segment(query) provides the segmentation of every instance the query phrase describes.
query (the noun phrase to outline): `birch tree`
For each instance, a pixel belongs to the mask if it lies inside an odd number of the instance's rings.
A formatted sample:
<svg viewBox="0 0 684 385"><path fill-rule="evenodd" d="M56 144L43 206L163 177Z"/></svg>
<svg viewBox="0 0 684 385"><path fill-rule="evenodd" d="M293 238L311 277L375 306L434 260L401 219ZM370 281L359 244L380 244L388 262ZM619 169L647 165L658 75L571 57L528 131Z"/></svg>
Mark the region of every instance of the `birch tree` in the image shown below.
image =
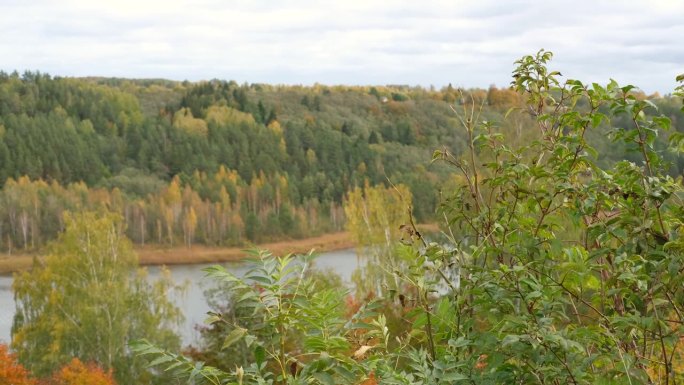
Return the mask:
<svg viewBox="0 0 684 385"><path fill-rule="evenodd" d="M95 362L106 371L112 369L118 383L147 383L148 374L138 360L129 354L128 341L144 336L153 338L163 345L178 348L179 339L172 329L181 319L180 311L168 299L168 291L174 288L168 276L153 284L147 280L145 270L136 270L139 263L130 243L123 235L122 218L117 214L87 212L65 216L66 230L52 246L44 261L36 260L32 270L16 276L13 286L17 309L14 321L12 347L17 353L19 360L36 375L45 376L67 363L74 357L86 362Z"/></svg>

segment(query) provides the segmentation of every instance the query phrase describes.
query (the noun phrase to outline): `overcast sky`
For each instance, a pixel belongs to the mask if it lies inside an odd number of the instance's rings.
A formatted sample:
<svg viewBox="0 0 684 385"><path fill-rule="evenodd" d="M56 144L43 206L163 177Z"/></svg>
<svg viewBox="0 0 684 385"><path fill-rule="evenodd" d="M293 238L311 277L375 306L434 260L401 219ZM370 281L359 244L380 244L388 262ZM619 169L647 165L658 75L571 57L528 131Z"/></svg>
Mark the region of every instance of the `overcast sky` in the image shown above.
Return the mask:
<svg viewBox="0 0 684 385"><path fill-rule="evenodd" d="M398 84L472 87L507 86L515 59L543 48L555 52L553 67L568 77L605 83L609 78L639 86L646 92L670 93L675 86L674 77L684 69L684 0L617 1L585 0L564 1L450 0L375 1L371 0L318 1L296 0L199 0L185 1L163 0L72 0L63 1L0 0L0 70L37 70L60 76L110 76L134 78L163 78L192 81L215 78L253 83L304 84Z"/></svg>

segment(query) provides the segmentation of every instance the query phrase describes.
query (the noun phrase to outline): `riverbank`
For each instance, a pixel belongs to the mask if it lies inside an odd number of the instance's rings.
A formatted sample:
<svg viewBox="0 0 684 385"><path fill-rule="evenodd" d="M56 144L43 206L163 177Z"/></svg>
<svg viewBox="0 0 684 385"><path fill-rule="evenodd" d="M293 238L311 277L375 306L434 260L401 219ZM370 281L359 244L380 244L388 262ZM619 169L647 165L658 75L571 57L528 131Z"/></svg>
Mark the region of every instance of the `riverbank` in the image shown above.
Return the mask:
<svg viewBox="0 0 684 385"><path fill-rule="evenodd" d="M164 265L235 261L243 259L246 255L245 250L255 248L268 250L275 255L283 255L289 253L305 253L314 248L317 252L333 251L352 248L355 246L348 232L338 232L314 237L292 240L286 240L256 245L248 245L240 247L212 247L198 244L191 247L180 246L170 247L156 244L142 246L136 245L135 249L141 265ZM14 254L0 254L0 275L30 269L34 259L40 254Z"/></svg>
<svg viewBox="0 0 684 385"><path fill-rule="evenodd" d="M184 247L168 247L153 245L135 248L141 265L160 265L187 264L216 262L237 261L243 259L246 255L245 250L252 249L259 249L268 250L275 255L284 255L290 253L304 253L314 249L318 252L322 252L349 249L355 246L348 232L338 232L315 237L293 240L287 240L250 246L236 247L211 247L203 245L195 245L190 248Z"/></svg>
<svg viewBox="0 0 684 385"><path fill-rule="evenodd" d="M304 253L313 249L318 252L336 251L356 247L349 232L337 232L309 238L290 240L286 240L256 245L248 245L240 247L214 247L198 244L191 247L179 246L172 247L156 244L141 246L136 244L135 249L141 265L165 265L188 264L234 261L238 261L246 257L245 249L259 249L268 250L275 255L284 255L290 253ZM18 271L27 270L32 266L34 257L40 258L40 253L28 254L14 253L10 255L0 253L0 274L7 274ZM429 233L439 231L438 226L434 224L422 224L418 226L421 232Z"/></svg>

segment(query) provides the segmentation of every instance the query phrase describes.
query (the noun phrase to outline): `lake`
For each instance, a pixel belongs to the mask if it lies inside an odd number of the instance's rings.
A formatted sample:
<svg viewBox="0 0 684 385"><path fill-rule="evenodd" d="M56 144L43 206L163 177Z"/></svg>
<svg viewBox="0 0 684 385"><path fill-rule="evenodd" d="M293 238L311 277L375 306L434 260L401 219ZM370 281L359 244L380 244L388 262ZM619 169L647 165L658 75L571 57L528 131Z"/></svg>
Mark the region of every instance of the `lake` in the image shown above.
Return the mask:
<svg viewBox="0 0 684 385"><path fill-rule="evenodd" d="M202 269L209 266L215 265L215 263L199 264L175 265L169 266L173 280L179 283L189 283L183 296L172 296L172 300L181 308L185 316L185 320L178 330L182 338L183 345L194 344L198 341L199 334L195 329L195 324L201 324L206 317L206 312L210 310L204 298L204 291L212 287L212 281L206 277ZM322 253L315 259L314 266L319 269L331 269L341 276L345 282L350 282L351 275L357 266L358 260L353 249ZM0 342L9 343L11 336L11 328L15 305L11 289L12 281L12 276L0 276ZM243 275L247 268L247 264L240 262L221 263L230 271L239 276ZM159 276L160 268L156 266L148 267L150 279L154 280Z"/></svg>

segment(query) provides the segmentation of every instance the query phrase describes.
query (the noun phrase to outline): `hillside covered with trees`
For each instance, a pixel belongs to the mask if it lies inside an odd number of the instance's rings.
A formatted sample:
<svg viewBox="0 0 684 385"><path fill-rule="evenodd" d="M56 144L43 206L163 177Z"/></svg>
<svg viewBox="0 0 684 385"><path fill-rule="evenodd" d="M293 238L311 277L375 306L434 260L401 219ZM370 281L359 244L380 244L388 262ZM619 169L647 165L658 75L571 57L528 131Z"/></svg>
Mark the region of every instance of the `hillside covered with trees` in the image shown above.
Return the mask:
<svg viewBox="0 0 684 385"><path fill-rule="evenodd" d="M429 164L430 154L437 148L460 154L467 146L467 135L451 107L466 107L477 112L482 121L499 122L515 143L531 138L532 119L520 113L503 120L509 109L524 107L520 96L509 89L459 90L450 86L439 90L405 86L370 87L249 85L217 80L201 83L93 78L60 78L38 73L0 73L0 252L35 250L64 230L63 212L106 208L124 215L128 237L138 244L152 243L174 245L199 243L222 246L306 236L341 230L346 222L342 205L347 193L355 187L390 183L407 185L414 199L414 214L418 221L433 221L441 190L448 190L453 181L444 165ZM613 147L602 132L591 132L588 138L601 155L599 163L610 163L625 158L624 148ZM648 97L673 123L676 130L684 130L684 118L671 97ZM670 168L674 176L684 168L680 158Z"/></svg>

